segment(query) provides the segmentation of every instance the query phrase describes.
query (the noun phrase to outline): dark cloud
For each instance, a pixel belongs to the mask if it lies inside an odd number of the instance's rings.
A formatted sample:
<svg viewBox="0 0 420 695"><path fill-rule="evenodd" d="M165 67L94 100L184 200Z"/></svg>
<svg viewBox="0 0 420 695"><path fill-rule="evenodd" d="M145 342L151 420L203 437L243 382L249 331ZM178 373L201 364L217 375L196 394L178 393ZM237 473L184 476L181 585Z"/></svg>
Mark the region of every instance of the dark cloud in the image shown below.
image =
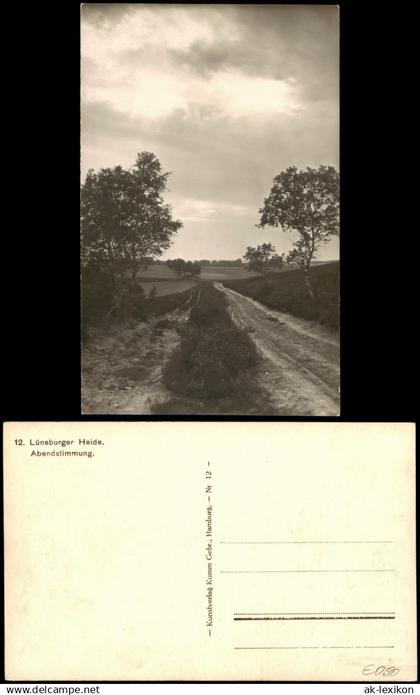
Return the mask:
<svg viewBox="0 0 420 695"><path fill-rule="evenodd" d="M207 76L219 71L231 68L249 74L281 80L293 78L304 84L308 99L336 98L338 86L338 8L334 6L317 6L245 5L241 6L227 6L230 17L234 18L239 35L230 39L226 37L210 43L194 42L187 51L173 50L169 52L176 63L198 75ZM226 11L224 7L220 20Z"/></svg>
<svg viewBox="0 0 420 695"><path fill-rule="evenodd" d="M100 26L114 25L120 21L126 16L135 11L138 6L133 4L117 3L82 3L81 9L82 21L85 21L93 25Z"/></svg>

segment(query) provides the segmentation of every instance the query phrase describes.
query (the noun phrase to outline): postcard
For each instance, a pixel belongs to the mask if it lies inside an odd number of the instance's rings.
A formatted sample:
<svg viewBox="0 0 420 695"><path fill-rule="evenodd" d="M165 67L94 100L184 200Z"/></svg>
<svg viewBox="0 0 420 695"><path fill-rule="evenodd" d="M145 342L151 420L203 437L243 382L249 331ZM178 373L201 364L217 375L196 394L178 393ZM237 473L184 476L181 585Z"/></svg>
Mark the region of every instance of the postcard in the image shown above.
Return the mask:
<svg viewBox="0 0 420 695"><path fill-rule="evenodd" d="M10 680L73 680L144 681L153 680L408 681L416 679L414 425L393 423L153 422L78 422L6 423L5 428L5 505L6 677Z"/></svg>

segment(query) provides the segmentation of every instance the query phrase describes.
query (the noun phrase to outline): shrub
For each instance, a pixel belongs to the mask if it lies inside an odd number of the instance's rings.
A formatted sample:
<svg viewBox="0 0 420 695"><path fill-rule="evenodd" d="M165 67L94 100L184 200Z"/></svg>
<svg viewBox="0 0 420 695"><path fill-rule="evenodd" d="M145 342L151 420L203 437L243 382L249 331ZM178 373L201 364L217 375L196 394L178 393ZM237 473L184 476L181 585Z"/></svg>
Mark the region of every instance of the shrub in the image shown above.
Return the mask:
<svg viewBox="0 0 420 695"><path fill-rule="evenodd" d="M104 275L90 271L85 270L82 275L81 300L81 308L83 325L85 331L88 324L95 323L102 319L110 309L112 301L112 297L111 286L108 278Z"/></svg>
<svg viewBox="0 0 420 695"><path fill-rule="evenodd" d="M207 286L205 290L202 290L203 294L201 301L192 308L190 314L190 319L193 324L200 326L207 326L213 322L226 322L229 318L226 309L227 304L225 296L211 286Z"/></svg>
<svg viewBox="0 0 420 695"><path fill-rule="evenodd" d="M161 330L161 329L170 328L172 324L171 323L169 320L165 319L161 319L157 321L154 326L155 328Z"/></svg>
<svg viewBox="0 0 420 695"><path fill-rule="evenodd" d="M199 303L191 310L189 323L180 346L175 350L164 371L164 383L173 392L184 396L202 399L220 399L235 396L239 388L247 385L248 391L255 389L255 371L258 364L258 353L246 330L240 329L234 325L227 311L226 297L210 285L203 284Z"/></svg>

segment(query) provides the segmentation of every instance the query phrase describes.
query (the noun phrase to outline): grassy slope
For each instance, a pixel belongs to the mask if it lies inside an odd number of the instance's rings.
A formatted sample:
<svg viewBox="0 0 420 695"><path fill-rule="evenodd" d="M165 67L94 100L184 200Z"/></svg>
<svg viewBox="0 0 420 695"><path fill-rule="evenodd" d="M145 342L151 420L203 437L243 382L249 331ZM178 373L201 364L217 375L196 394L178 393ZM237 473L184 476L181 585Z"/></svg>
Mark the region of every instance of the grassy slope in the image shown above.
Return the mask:
<svg viewBox="0 0 420 695"><path fill-rule="evenodd" d="M304 318L317 320L334 330L338 330L339 326L339 262L332 262L312 267L310 273L311 280L316 296L317 304L313 305L304 285L303 272L297 269L271 275L267 278L261 276L235 280L225 280L223 285L255 299L268 307Z"/></svg>

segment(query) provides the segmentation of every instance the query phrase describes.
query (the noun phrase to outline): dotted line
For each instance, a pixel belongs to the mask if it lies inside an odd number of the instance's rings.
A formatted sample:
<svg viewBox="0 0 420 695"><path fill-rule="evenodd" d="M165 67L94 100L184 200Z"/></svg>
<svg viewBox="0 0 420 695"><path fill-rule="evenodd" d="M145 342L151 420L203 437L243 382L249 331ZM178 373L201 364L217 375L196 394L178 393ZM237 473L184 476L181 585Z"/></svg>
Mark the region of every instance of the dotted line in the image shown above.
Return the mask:
<svg viewBox="0 0 420 695"><path fill-rule="evenodd" d="M380 615L387 614L395 614L395 612L388 611L379 611L377 612L371 611L343 612L289 612L285 613L277 612L266 612L268 613L259 612L237 613L235 611L234 615L241 616L253 615L257 616L272 615L372 615L376 614Z"/></svg>
<svg viewBox="0 0 420 695"><path fill-rule="evenodd" d="M376 620L389 619L395 620L395 615L340 615L336 616L332 615L317 616L313 615L311 616L263 616L261 617L253 616L234 617L234 621L286 621L319 620Z"/></svg>
<svg viewBox="0 0 420 695"><path fill-rule="evenodd" d="M235 573L255 573L303 573L380 573L395 572L395 569L330 569L326 570L222 570L219 572L224 574L228 573L230 574Z"/></svg>
<svg viewBox="0 0 420 695"><path fill-rule="evenodd" d="M220 541L220 544L387 544L392 543L395 541L387 540L381 541L377 541L371 540L373 541Z"/></svg>
<svg viewBox="0 0 420 695"><path fill-rule="evenodd" d="M392 645L368 646L356 646L353 645L349 646L288 646L276 647L278 646L268 647L264 646L250 647L234 647L235 650L262 650L299 649L392 649L395 647Z"/></svg>

